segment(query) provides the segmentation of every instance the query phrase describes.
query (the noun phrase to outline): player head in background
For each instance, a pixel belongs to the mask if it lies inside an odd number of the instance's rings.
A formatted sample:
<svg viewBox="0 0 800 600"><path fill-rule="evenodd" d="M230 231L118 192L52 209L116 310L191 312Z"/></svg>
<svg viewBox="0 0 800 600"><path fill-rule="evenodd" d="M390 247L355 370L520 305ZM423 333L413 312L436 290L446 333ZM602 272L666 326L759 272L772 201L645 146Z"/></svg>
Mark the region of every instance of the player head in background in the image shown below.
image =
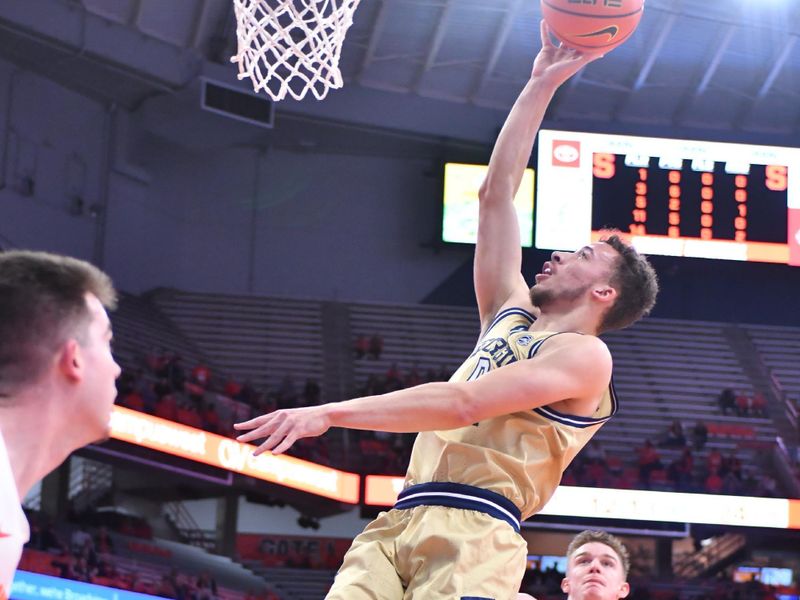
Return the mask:
<svg viewBox="0 0 800 600"><path fill-rule="evenodd" d="M588 530L580 533L571 542L567 550L567 572L561 584L562 591L569 596L567 600L618 600L628 596L630 589L627 579L630 566L630 561L627 549L619 539L605 532Z"/></svg>

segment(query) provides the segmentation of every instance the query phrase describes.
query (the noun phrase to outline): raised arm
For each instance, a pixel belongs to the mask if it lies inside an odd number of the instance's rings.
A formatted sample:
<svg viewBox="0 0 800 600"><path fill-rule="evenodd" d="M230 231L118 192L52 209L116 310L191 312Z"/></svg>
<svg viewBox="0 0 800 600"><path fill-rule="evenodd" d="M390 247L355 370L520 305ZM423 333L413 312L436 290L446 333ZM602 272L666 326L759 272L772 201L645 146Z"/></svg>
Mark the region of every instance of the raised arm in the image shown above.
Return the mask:
<svg viewBox="0 0 800 600"><path fill-rule="evenodd" d="M542 48L536 58L530 79L516 101L500 133L491 156L487 175L479 191L480 202L478 236L474 264L474 283L481 321L484 327L493 317L499 308L516 293L527 294L527 285L521 273L522 256L518 222L513 203L531 154L535 138L549 103L560 85L598 55L585 55L575 50L553 45L547 25L542 20L541 27Z"/></svg>
<svg viewBox="0 0 800 600"><path fill-rule="evenodd" d="M569 401L568 413L583 416L591 416L607 387L611 376L611 356L604 343L595 337L576 334L563 334L549 340L535 357L494 370L473 381L430 383L378 396L372 396L318 406L281 410L235 425L235 429L248 432L236 438L243 442L266 438L256 452L272 451L279 453L288 449L299 438L320 436L331 427L396 432L410 432L455 429L490 418L564 401Z"/></svg>

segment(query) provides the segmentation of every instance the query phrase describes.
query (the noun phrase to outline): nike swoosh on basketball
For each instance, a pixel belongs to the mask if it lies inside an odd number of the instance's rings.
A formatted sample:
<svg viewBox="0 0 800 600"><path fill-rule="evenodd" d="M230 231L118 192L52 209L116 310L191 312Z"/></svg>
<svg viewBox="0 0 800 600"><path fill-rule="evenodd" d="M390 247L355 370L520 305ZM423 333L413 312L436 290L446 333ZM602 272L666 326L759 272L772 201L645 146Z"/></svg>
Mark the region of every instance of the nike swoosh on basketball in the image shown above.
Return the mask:
<svg viewBox="0 0 800 600"><path fill-rule="evenodd" d="M600 36L605 34L609 34L609 41L614 39L618 35L619 31L619 27L615 25L611 25L600 30L594 32L573 36L580 38L587 38Z"/></svg>

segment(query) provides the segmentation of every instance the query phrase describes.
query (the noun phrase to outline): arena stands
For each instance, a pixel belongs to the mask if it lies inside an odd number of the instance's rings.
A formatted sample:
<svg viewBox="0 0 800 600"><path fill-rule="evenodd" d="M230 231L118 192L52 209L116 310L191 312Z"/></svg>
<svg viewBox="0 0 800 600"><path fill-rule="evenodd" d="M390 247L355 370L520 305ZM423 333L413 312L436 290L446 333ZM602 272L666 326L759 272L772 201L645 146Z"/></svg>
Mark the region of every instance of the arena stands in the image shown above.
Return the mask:
<svg viewBox="0 0 800 600"><path fill-rule="evenodd" d="M666 425L678 416L688 430L700 422L708 429L708 439L701 450L694 451L695 479L705 479L700 467L713 449L727 456L735 455L750 468L772 470L769 464L764 464L762 449L774 445L776 434L775 424L766 416L745 416L721 414L716 399L724 388L736 389L738 395L752 396L756 392L733 351L729 348L721 324L658 319L646 319L629 329L604 336L614 357L615 367L614 382L620 401L620 410L617 416L602 428L597 437L610 454L623 458L630 455L630 448L642 447L648 439L655 443L663 435ZM655 472L655 488L674 489L667 480L666 465L679 458L683 451L682 447L658 448L664 468Z"/></svg>
<svg viewBox="0 0 800 600"><path fill-rule="evenodd" d="M124 296L119 311L113 315L117 353L125 368L119 403L159 415L164 397L172 397L178 406L194 406L200 420L195 425L229 436L232 420L282 405L289 406L341 397L326 387L326 369L331 361L350 370L342 379L352 382L352 395L383 392L426 381L446 379L476 343L478 325L471 309L362 303L340 305L335 327L327 327L320 303L161 291L153 297ZM615 358L615 386L621 409L565 473L564 483L593 486L780 496L786 494L771 473L769 454L761 450L775 446L776 430L769 410L721 411L718 399L723 389L733 390L735 396L752 397L760 391L746 374L737 355L728 347L722 324L648 319L629 330L605 336ZM276 562L261 550L237 556L249 571L200 549L160 539L131 526L108 534L114 551L98 552L94 566L61 541L26 551L23 568L74 578L89 576L97 583L185 600L310 600L323 597L333 578L335 563L303 555ZM349 450L327 438L298 445L294 455L364 473L402 474L413 437L358 431L350 440ZM768 598L772 590L750 584L732 584L728 572L723 580L663 578L634 581L634 598ZM793 379L792 364L779 358L792 352L792 335L786 335L778 351L769 350L781 336L748 327L763 360L790 390ZM560 597L545 574L533 572L527 578L539 599ZM47 536L68 541L78 526L61 523ZM642 447L656 458L643 481L639 461ZM370 352L369 340L381 337L381 352ZM218 419L211 424L203 410L213 405ZM319 382L319 391L305 391L307 380ZM195 419L176 409L175 420ZM348 361L330 354L335 351L349 353ZM332 330L340 333L333 343L325 338ZM210 578L216 583L217 592L210 595ZM173 566L186 575L179 577L172 572Z"/></svg>
<svg viewBox="0 0 800 600"><path fill-rule="evenodd" d="M152 295L153 302L226 373L242 382L249 380L261 388L279 387L288 375L299 385L309 379L322 381L323 371L321 303L316 301L277 299L258 297L191 293L172 290L160 290Z"/></svg>
<svg viewBox="0 0 800 600"><path fill-rule="evenodd" d="M188 338L177 326L147 298L128 294L122 294L116 311L112 314L115 337L114 352L122 363L128 365L139 365L148 353L168 351L183 358L184 364L209 364L209 357L198 346L193 339Z"/></svg>
<svg viewBox="0 0 800 600"><path fill-rule="evenodd" d="M222 416L214 426L224 433L234 419L278 407L308 402L297 383L305 380L324 383L316 401L337 396L324 390L326 363L349 364L351 371L344 378L353 383L351 396L384 392L420 382L447 378L474 346L479 326L472 310L452 307L354 303L343 306L346 322L324 328L320 302L191 293L162 290L153 296L151 324L134 327L149 334L137 343L158 346L213 366L220 385L233 374L238 381L252 381L258 386L257 402L239 403L222 394L205 389L203 406L214 404ZM755 475L772 472L770 454L760 451L774 446L778 430L765 410L721 413L717 400L722 390L731 389L741 398L760 395L726 339L724 324L647 318L632 328L605 336L615 360L615 388L620 401L620 411L596 436L609 456L602 473L596 460L587 480L582 457L567 474L565 482L588 481L622 487L650 487L663 490L718 491L741 488L753 493L776 495L775 477ZM413 436L394 436L362 432L338 433L351 436L349 443L331 432L319 443L301 444L295 451L300 456L333 461L333 465L365 472L402 473ZM127 327L148 320L147 302L126 297L121 306L122 326L118 336L124 340ZM658 446L659 464L643 482L635 449L643 447L648 440ZM746 466L723 486L727 468L716 474L708 472L708 456L719 452L727 462ZM688 444L696 446L687 453L683 444L661 444L666 425L679 416ZM358 341L381 337L383 346L380 353L358 352ZM344 332L348 338L325 344L323 331ZM354 350L352 360L343 362L333 353ZM701 444L695 443L694 428L705 430ZM784 363L783 377L792 382L791 365ZM357 456L347 455L346 446L360 448ZM182 343L175 348L166 345L171 339ZM685 471L676 479L675 469ZM135 345L121 340L122 347Z"/></svg>
<svg viewBox="0 0 800 600"><path fill-rule="evenodd" d="M322 600L333 582L336 570L316 570L305 567L290 568L266 567L256 562L244 562L246 566L272 584L277 593L287 600Z"/></svg>
<svg viewBox="0 0 800 600"><path fill-rule="evenodd" d="M226 557L210 554L198 548L160 539L135 537L101 527L86 526L86 517L80 518L78 523L63 522L52 525L48 518L36 513L28 513L31 524L31 541L26 547L19 568L34 572L179 600L245 600L248 590L258 590L260 597L269 593L276 595L276 590L262 579Z"/></svg>
<svg viewBox="0 0 800 600"><path fill-rule="evenodd" d="M748 325L743 328L752 340L765 364L774 374L787 394L795 400L800 399L800 370L796 367L800 361L800 328L759 325Z"/></svg>
<svg viewBox="0 0 800 600"><path fill-rule="evenodd" d="M363 388L371 378L383 378L393 365L403 373L407 373L414 369L420 371L422 379L430 380L443 378L438 374L445 372L448 378L474 347L479 334L480 326L474 310L460 307L447 307L358 303L349 305L350 335L354 340L361 336L368 337L379 331L384 341L383 351L377 360L357 360L354 365L354 382L358 388Z"/></svg>
<svg viewBox="0 0 800 600"><path fill-rule="evenodd" d="M336 567L349 543L347 539L277 537L259 534L238 534L237 557L248 570L227 558L210 554L196 548L161 539L142 539L107 529L65 522L54 525L37 513L28 513L32 526L31 542L26 549L20 567L25 570L178 600L321 600L332 583ZM701 570L691 577L681 571L681 565L692 567L691 562L675 563L675 572L669 576L653 577L638 560L648 561L652 558L632 552L631 598L642 600L772 600L795 597L798 590L790 585L767 585L747 575L761 569L742 565L754 564L745 549L742 535L720 536L736 543L735 560L724 564L713 576L703 575ZM526 572L521 588L541 600L562 600L559 586L562 575L552 563L548 568L533 566Z"/></svg>

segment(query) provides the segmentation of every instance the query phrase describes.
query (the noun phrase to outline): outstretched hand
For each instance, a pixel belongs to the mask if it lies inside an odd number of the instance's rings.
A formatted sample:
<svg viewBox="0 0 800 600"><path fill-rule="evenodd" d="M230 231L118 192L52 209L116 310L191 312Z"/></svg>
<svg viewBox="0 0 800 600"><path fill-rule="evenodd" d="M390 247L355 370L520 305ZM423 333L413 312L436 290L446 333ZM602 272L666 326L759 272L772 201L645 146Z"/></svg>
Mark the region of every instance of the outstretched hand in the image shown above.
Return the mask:
<svg viewBox="0 0 800 600"><path fill-rule="evenodd" d="M279 410L257 417L245 422L234 424L234 429L247 432L235 438L241 442L248 442L262 438L266 438L254 452L254 457L269 450L273 454L280 454L286 451L299 439L307 437L316 437L325 433L330 427L323 405L299 408Z"/></svg>
<svg viewBox="0 0 800 600"><path fill-rule="evenodd" d="M532 77L550 80L554 85L559 86L580 70L585 65L602 57L602 54L594 53L588 54L561 44L556 46L552 40L551 30L543 19L540 24L540 28L542 47L534 62L532 73Z"/></svg>

